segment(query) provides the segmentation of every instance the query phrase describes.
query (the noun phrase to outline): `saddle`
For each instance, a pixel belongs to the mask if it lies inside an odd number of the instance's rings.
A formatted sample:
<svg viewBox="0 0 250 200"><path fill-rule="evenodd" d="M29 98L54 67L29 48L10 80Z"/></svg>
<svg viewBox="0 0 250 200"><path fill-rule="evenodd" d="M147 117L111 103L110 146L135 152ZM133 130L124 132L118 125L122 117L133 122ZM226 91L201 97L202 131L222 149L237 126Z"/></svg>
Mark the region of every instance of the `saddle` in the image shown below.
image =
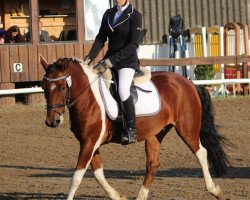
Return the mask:
<svg viewBox="0 0 250 200"><path fill-rule="evenodd" d="M112 81L113 83L110 88L110 92L113 97L118 103L119 104L121 102L120 97L118 90L119 80L118 73L117 69L112 69L110 70L112 77ZM133 97L134 103L135 105L138 99L138 96L137 89L142 90L140 91L145 92L148 93L152 91L148 90L145 90L135 85L135 81L139 79L140 77L142 78L144 74L145 73L141 70L136 70L135 73L133 81L130 88L130 93ZM146 77L150 80L151 77ZM143 80L146 81L147 81L147 79ZM120 105L119 108L121 108Z"/></svg>
<svg viewBox="0 0 250 200"><path fill-rule="evenodd" d="M124 130L124 123L123 121L120 96L118 90L118 72L116 69L112 70L108 69L109 71L106 70L104 74L99 78L99 88L100 92L105 108L106 112L108 116L113 122L110 130L112 137L112 142L120 143L121 141L122 134ZM136 76L135 76L133 80L133 84L131 85L130 92L133 97L135 105L135 111L136 117L152 116L158 113L161 109L161 100L157 89L154 84L151 80L151 72L145 68L142 72L138 72ZM140 74L140 76L137 75Z"/></svg>
<svg viewBox="0 0 250 200"><path fill-rule="evenodd" d="M148 71L144 70L143 72L143 76L138 76L133 79L133 83L130 90L132 95L134 99L136 117L149 116L157 114L161 108L161 100L157 89L154 84L151 80L151 74L149 70ZM121 114L121 110L120 97L118 91L118 73L116 69L114 70L110 71L106 71L99 79L99 88L102 99L104 103L105 109L108 116L111 120L116 120Z"/></svg>
<svg viewBox="0 0 250 200"><path fill-rule="evenodd" d="M121 142L122 133L124 132L124 124L122 114L123 116L120 97L118 90L119 80L118 76L118 72L116 69L108 70L99 78L99 83L100 93L102 97L105 107L106 112L108 116L113 122L110 130L112 137L112 141L117 142ZM136 117L144 116L148 116L156 114L160 111L161 107L161 103L159 95L157 90L153 83L150 81L151 77L151 72L146 70L142 71L138 71L135 75L130 89L130 93L133 97L135 108Z"/></svg>

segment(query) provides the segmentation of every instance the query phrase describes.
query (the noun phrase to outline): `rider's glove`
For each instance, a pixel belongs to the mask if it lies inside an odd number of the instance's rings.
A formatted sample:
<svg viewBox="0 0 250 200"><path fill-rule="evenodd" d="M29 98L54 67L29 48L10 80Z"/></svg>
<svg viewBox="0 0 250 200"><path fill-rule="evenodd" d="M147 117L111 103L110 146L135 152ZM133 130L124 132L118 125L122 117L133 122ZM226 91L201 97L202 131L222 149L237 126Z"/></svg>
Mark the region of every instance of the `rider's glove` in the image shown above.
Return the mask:
<svg viewBox="0 0 250 200"><path fill-rule="evenodd" d="M88 65L92 62L90 58L87 56L84 58L84 60L83 64Z"/></svg>
<svg viewBox="0 0 250 200"><path fill-rule="evenodd" d="M106 69L108 68L112 68L113 66L110 60L108 59L106 59L101 61L96 65L94 67L94 71L98 74L105 72Z"/></svg>

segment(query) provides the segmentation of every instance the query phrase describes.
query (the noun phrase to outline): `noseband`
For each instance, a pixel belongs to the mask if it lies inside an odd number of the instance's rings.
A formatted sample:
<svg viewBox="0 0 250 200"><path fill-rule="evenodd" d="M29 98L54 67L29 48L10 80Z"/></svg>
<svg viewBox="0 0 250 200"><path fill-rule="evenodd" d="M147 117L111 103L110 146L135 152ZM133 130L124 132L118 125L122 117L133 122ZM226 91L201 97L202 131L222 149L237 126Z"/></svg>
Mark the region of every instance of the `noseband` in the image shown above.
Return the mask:
<svg viewBox="0 0 250 200"><path fill-rule="evenodd" d="M50 82L56 82L62 80L64 80L65 79L67 84L68 92L68 96L67 94L66 101L68 105L70 98L70 91L69 93L70 89L71 85L72 85L71 76L64 76L52 79L45 76L44 75L44 79ZM53 111L59 114L60 115L64 114L64 111L60 113L55 109L58 108L65 107L66 105L66 103L60 103L62 104L57 104L47 105L46 107L47 111Z"/></svg>

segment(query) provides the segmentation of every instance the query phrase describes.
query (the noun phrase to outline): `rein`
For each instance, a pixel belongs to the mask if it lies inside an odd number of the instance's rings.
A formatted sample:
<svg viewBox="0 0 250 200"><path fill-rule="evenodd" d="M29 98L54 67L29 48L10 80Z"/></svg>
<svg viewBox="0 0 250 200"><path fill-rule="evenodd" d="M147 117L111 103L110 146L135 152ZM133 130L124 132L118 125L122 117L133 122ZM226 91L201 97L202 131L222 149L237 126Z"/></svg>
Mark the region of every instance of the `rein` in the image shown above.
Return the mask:
<svg viewBox="0 0 250 200"><path fill-rule="evenodd" d="M55 108L59 108L64 107L67 105L68 109L72 107L76 102L81 95L98 79L102 75L100 74L97 76L96 76L94 80L89 83L87 87L78 95L72 103L70 103L70 90L72 83L71 76L67 76L67 75L60 77L52 79L45 76L44 75L44 79L50 82L55 82L61 80L66 79L66 81L68 88L67 103L65 104L66 103L52 105L48 105L46 106L47 110L51 110L56 112L60 115L61 115L65 112L61 113L57 112L55 109Z"/></svg>
<svg viewBox="0 0 250 200"><path fill-rule="evenodd" d="M98 78L102 75L100 73L98 76L97 75L93 81L90 82L92 83L88 83L90 84L77 96L73 102L67 105L68 109L73 106L81 95L90 87L91 87L92 84L98 79L100 79Z"/></svg>

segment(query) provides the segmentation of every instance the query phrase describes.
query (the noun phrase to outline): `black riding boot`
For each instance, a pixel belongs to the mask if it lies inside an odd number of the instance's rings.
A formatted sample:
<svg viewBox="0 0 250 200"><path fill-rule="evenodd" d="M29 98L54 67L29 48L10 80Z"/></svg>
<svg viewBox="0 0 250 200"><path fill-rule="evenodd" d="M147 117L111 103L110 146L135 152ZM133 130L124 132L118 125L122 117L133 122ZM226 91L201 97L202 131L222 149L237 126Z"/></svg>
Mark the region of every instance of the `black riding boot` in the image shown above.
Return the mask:
<svg viewBox="0 0 250 200"><path fill-rule="evenodd" d="M125 122L125 130L126 130L125 134L122 139L122 144L128 144L137 142L136 136L135 121L135 108L134 104L133 97L130 95L128 99L122 102L123 114Z"/></svg>

